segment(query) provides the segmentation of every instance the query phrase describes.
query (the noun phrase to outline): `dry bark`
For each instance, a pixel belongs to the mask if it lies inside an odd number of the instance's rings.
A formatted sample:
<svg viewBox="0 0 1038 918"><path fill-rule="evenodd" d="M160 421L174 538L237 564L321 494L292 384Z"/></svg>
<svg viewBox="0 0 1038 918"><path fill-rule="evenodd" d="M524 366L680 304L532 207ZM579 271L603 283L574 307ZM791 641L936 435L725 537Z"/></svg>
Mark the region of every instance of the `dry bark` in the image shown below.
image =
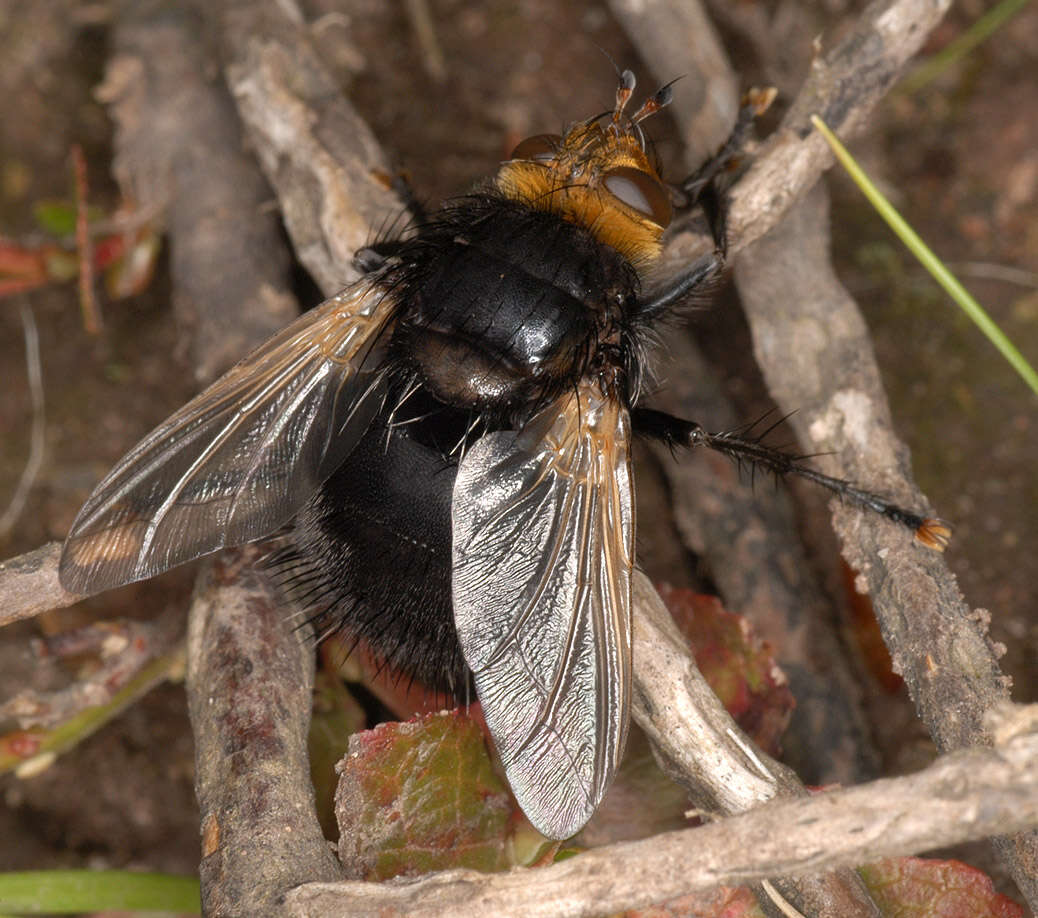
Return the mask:
<svg viewBox="0 0 1038 918"><path fill-rule="evenodd" d="M0 627L22 619L30 618L52 609L68 607L83 598L64 589L58 579L58 563L61 552L61 543L52 542L32 551L0 562Z"/></svg>
<svg viewBox="0 0 1038 918"><path fill-rule="evenodd" d="M313 645L309 630L294 627L270 586L252 565L259 550L248 547L220 553L202 569L189 617L187 690L196 747L196 787L201 817L202 858L200 872L204 913L211 915L277 916L284 913L281 899L287 890L303 882L339 880L342 871L317 822L307 754L314 666Z"/></svg>
<svg viewBox="0 0 1038 918"><path fill-rule="evenodd" d="M354 253L372 240L372 228L388 226L399 216L403 205L392 189L392 172L372 132L343 95L322 62L304 28L302 14L291 0L282 3L227 0L218 13L228 81L249 139L276 194L298 257L327 296L333 294L360 275L353 266Z"/></svg>

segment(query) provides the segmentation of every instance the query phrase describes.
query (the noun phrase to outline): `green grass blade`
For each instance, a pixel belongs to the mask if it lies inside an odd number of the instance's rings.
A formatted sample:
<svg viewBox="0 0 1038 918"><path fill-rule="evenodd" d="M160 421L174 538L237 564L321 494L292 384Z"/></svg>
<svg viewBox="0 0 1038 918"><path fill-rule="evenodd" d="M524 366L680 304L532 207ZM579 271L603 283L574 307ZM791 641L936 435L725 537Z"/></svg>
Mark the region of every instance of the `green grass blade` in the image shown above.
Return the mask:
<svg viewBox="0 0 1038 918"><path fill-rule="evenodd" d="M976 324L1035 393L1038 394L1038 374L980 305L958 281L873 184L820 117L813 115L811 121L829 144L837 158L874 207L896 234L941 286Z"/></svg>
<svg viewBox="0 0 1038 918"><path fill-rule="evenodd" d="M46 914L63 914L100 911L157 911L187 914L201 914L199 882L196 877L120 871L55 870L0 873L0 911L21 915Z"/></svg>
<svg viewBox="0 0 1038 918"><path fill-rule="evenodd" d="M904 78L898 87L899 92L914 93L937 77L946 69L969 53L998 30L1003 24L1027 6L1031 0L1001 0L978 20L966 31L940 51L923 62Z"/></svg>

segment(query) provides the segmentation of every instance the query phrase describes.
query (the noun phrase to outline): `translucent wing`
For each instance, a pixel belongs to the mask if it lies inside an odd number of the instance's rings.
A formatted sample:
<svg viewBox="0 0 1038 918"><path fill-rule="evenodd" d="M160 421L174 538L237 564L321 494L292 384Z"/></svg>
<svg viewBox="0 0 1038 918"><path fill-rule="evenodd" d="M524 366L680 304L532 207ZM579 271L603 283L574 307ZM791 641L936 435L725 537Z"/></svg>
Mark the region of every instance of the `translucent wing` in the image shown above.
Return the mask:
<svg viewBox="0 0 1038 918"><path fill-rule="evenodd" d="M381 406L382 381L370 352L392 312L393 301L374 280L364 279L303 316L269 340L157 428L120 461L83 506L64 545L60 568L60 581L70 592L92 593L148 577L225 546L244 543L271 533L288 520L347 456Z"/></svg>
<svg viewBox="0 0 1038 918"><path fill-rule="evenodd" d="M456 630L486 718L517 799L531 822L547 837L568 838L581 828L600 802L618 766L626 738L631 684L631 573L633 561L632 487L629 471L629 422L626 410L585 382L578 391L542 413L521 432L497 432L481 437L461 461L453 495L453 599Z"/></svg>

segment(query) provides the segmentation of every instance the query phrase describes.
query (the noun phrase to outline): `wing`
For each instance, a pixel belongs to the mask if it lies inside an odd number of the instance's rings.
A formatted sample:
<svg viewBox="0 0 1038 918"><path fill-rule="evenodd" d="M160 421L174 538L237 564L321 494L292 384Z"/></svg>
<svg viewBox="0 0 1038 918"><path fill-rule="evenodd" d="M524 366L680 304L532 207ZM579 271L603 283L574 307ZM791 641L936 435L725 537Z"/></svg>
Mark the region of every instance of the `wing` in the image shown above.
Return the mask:
<svg viewBox="0 0 1038 918"><path fill-rule="evenodd" d="M461 461L453 495L453 597L456 631L515 797L532 823L546 836L561 839L575 834L593 813L616 772L626 739L631 689L631 573L633 562L632 486L629 471L629 420L625 409L587 382L537 417L521 432L497 432L481 437Z"/></svg>
<svg viewBox="0 0 1038 918"><path fill-rule="evenodd" d="M63 549L59 575L64 588L84 595L145 578L225 546L244 543L271 533L287 521L347 456L381 406L383 394L377 356L371 353L392 313L393 300L374 280L365 278L309 312L278 333L148 435L101 482L78 514Z"/></svg>

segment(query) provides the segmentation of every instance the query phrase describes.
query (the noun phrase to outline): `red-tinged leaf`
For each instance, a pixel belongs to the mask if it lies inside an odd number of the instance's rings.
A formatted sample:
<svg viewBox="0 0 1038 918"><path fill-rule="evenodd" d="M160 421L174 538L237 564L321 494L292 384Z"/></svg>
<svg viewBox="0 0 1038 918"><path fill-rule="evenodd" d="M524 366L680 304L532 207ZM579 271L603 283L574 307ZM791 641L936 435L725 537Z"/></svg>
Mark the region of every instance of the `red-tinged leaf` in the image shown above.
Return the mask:
<svg viewBox="0 0 1038 918"><path fill-rule="evenodd" d="M708 892L680 897L661 904L642 909L632 910L622 913L623 918L764 918L764 915L751 891L745 887L719 887Z"/></svg>
<svg viewBox="0 0 1038 918"><path fill-rule="evenodd" d="M94 266L101 272L123 257L127 251L128 243L132 241L122 234L114 234L102 237L95 242L94 249Z"/></svg>
<svg viewBox="0 0 1038 918"><path fill-rule="evenodd" d="M596 812L578 837L579 843L590 848L620 841L641 839L664 832L688 827L690 823L686 814L689 809L688 793L664 774L657 764L645 734L632 723L622 764L613 783Z"/></svg>
<svg viewBox="0 0 1038 918"><path fill-rule="evenodd" d="M47 244L36 247L25 247L10 240L0 239L0 290L7 292L38 287L53 282L63 282L76 276L78 265L75 253L68 252L53 244Z"/></svg>
<svg viewBox="0 0 1038 918"><path fill-rule="evenodd" d="M127 238L124 251L121 256L108 263L104 274L106 291L111 298L118 299L136 295L147 288L152 278L159 253L161 249L161 237L148 227L141 227L133 237Z"/></svg>
<svg viewBox="0 0 1038 918"><path fill-rule="evenodd" d="M0 773L16 768L19 764L36 756L41 752L46 735L45 731L35 729L25 730L17 729L5 735L0 735Z"/></svg>
<svg viewBox="0 0 1038 918"><path fill-rule="evenodd" d="M42 286L48 282L47 265L47 251L54 247L31 249L16 243L12 240L0 237L0 296L14 294Z"/></svg>
<svg viewBox="0 0 1038 918"><path fill-rule="evenodd" d="M481 728L460 711L425 716L406 723L388 723L350 737L348 753L340 765L341 778L335 799L340 832L339 854L350 876L376 880L456 867L493 871L510 867L509 834L515 808L509 791L493 769Z"/></svg>
<svg viewBox="0 0 1038 918"><path fill-rule="evenodd" d="M772 657L768 645L756 637L747 619L726 610L717 598L662 586L659 591L679 628L689 641L698 666L704 677L740 726L763 749L773 755L779 752L779 740L788 723L795 703L784 675Z"/></svg>
<svg viewBox="0 0 1038 918"><path fill-rule="evenodd" d="M886 918L1025 918L1027 910L1010 899L994 891L990 878L982 872L958 861L911 858L891 858L864 867L859 870L869 891Z"/></svg>
<svg viewBox="0 0 1038 918"><path fill-rule="evenodd" d="M362 708L336 673L320 668L315 676L314 703L308 739L308 747L311 777L315 792L315 802L318 818L326 838L335 841L338 837L338 829L335 818L334 801L338 778L335 765L346 755L349 737L366 726L366 716Z"/></svg>
<svg viewBox="0 0 1038 918"><path fill-rule="evenodd" d="M869 673L885 690L891 693L897 692L903 684L902 677L893 671L892 660L883 638L869 594L859 592L855 587L856 574L845 562L841 568L850 610L850 632Z"/></svg>

